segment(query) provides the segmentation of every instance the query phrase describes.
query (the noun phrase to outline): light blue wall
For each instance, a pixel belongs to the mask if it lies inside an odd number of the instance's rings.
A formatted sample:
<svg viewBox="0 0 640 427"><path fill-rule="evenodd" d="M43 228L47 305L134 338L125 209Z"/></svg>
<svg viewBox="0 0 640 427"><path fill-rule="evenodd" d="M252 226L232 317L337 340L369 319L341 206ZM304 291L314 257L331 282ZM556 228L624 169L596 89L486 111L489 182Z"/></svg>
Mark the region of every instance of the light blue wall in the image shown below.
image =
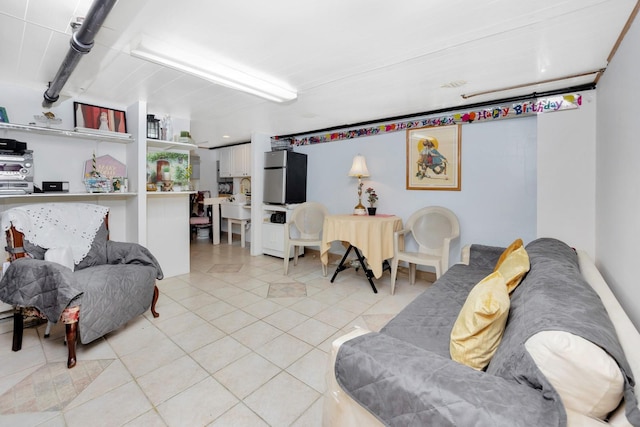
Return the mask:
<svg viewBox="0 0 640 427"><path fill-rule="evenodd" d="M308 157L308 200L324 203L332 214L350 213L357 202L357 180L347 175L354 156L359 153L365 156L371 177L363 179L365 188L372 185L379 196L378 212L396 214L406 221L411 213L424 206L433 205L445 206L455 212L460 221L461 237L452 247L450 258L452 263L459 261L461 246L472 243L506 246L520 236L526 243L536 238L536 117L523 118L482 123L466 124L462 126L462 191L432 191L406 190L406 132L397 132L343 141L296 147L295 151L306 153Z"/></svg>
<svg viewBox="0 0 640 427"><path fill-rule="evenodd" d="M640 46L640 20L636 18L625 37L598 85L597 132L597 148L595 165L596 185L596 264L619 301L637 328L640 329L640 284L635 266L639 259L640 225L640 168L638 164L640 157L638 106L637 96L640 91L640 81L637 76L640 60L637 53Z"/></svg>

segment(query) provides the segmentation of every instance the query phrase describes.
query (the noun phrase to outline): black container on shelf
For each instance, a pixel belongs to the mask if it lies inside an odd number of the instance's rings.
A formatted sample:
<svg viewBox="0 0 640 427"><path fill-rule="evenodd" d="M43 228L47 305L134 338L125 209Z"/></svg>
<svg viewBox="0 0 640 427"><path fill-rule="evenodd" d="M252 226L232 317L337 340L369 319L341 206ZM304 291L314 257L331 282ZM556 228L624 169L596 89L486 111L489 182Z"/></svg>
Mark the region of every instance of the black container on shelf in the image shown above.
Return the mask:
<svg viewBox="0 0 640 427"><path fill-rule="evenodd" d="M155 116L151 114L147 114L147 138L154 139L160 139L160 120L155 118Z"/></svg>

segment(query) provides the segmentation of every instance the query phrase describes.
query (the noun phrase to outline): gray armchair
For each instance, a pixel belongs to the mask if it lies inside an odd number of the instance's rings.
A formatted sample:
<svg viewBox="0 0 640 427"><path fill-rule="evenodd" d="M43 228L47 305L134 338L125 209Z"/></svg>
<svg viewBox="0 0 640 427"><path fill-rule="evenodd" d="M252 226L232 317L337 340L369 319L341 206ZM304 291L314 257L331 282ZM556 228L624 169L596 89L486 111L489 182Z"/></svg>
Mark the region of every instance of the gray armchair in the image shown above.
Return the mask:
<svg viewBox="0 0 640 427"><path fill-rule="evenodd" d="M36 315L54 323L61 320L65 323L68 352L68 368L76 365L75 345L77 334L82 344L87 344L118 328L150 308L154 317L158 317L155 306L159 293L155 281L164 277L156 258L144 247L135 243L115 242L108 240L108 214L106 214L93 239L87 254L80 261L71 266L47 260L47 252L54 250L32 244L28 239L28 234L18 230L19 226L9 219L11 210L2 213L2 221L7 237L7 250L10 254L11 262L0 282L0 300L17 308L14 314L13 351L20 350L22 342L23 318L27 315ZM72 209L74 204L49 204L55 209Z"/></svg>

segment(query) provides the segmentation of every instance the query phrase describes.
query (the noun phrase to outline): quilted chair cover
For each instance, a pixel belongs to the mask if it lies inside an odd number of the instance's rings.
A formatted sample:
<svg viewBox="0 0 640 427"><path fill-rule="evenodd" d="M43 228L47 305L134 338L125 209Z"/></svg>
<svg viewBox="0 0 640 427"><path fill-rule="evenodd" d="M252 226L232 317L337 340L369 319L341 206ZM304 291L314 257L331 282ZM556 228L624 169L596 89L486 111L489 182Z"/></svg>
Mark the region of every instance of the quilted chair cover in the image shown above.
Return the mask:
<svg viewBox="0 0 640 427"><path fill-rule="evenodd" d="M75 266L74 271L60 264L43 260L47 249L24 240L24 248L29 257L21 258L12 262L0 282L0 301L19 307L35 307L53 323L57 322L64 307L80 305L80 318L78 326L81 343L86 344L120 327L133 318L143 313L150 308L154 297L155 281L163 278L162 270L154 256L144 247L136 243L114 242L108 240L108 232L105 222L101 221L85 255ZM6 223L7 211L3 213L3 227Z"/></svg>

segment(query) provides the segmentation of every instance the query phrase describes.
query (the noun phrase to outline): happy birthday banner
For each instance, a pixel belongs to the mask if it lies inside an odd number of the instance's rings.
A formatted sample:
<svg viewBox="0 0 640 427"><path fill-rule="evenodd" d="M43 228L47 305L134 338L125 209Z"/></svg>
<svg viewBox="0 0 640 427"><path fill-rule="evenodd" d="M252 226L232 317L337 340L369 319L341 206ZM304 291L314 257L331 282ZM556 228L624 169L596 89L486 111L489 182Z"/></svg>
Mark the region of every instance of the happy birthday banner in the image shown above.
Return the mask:
<svg viewBox="0 0 640 427"><path fill-rule="evenodd" d="M281 139L277 137L272 138L272 146L292 145L297 146L337 141L400 131L408 129L430 126L441 126L465 123L492 121L540 114L580 108L583 97L579 94L568 94L514 103L508 106L499 106L444 115L377 125L357 129L345 130L331 133Z"/></svg>

